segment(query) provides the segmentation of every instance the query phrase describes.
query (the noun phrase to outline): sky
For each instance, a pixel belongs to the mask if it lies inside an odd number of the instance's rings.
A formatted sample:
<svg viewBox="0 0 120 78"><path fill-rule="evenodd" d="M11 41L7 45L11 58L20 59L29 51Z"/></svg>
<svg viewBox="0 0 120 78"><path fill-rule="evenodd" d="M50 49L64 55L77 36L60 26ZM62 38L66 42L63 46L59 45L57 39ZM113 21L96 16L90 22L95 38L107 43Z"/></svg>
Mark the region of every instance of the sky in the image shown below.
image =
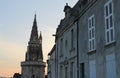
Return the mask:
<svg viewBox="0 0 120 78"><path fill-rule="evenodd" d="M0 0L0 78L1 76L8 77L12 77L14 73L21 73L21 69L20 62L25 60L25 53L27 50L28 43L30 36L33 23L34 16L35 12L37 16L37 21L38 29L39 33L42 32L43 40L43 50L44 60L46 63L48 53L49 53L52 48L54 44L54 38L51 34L55 34L57 26L59 25L60 21L60 20L64 18L64 14L63 10L66 3L72 7L76 4L78 0Z"/></svg>

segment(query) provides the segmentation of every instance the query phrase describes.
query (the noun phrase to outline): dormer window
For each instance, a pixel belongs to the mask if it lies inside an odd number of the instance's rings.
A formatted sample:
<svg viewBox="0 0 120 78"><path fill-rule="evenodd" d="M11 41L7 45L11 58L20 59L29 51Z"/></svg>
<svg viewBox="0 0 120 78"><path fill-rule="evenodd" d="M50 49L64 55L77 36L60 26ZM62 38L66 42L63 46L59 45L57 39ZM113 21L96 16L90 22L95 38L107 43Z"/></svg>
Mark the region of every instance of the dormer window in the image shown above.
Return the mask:
<svg viewBox="0 0 120 78"><path fill-rule="evenodd" d="M65 16L68 16L69 12L71 9L71 8L68 4L67 2L66 5L64 8Z"/></svg>

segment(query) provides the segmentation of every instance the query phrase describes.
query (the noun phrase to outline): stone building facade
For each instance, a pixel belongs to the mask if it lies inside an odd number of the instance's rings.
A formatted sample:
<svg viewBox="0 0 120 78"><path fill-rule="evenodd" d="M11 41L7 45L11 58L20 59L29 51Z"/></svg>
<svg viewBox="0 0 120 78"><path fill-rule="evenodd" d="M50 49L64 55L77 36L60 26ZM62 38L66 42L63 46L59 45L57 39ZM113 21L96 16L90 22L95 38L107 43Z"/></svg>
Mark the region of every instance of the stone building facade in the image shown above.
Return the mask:
<svg viewBox="0 0 120 78"><path fill-rule="evenodd" d="M120 1L118 0L79 0L75 5L75 6L71 8L67 3L65 7L64 6L65 18L61 20L56 31L55 38L55 44L56 46L55 51L56 67L55 66L56 77L54 78L120 78L120 52L120 36L119 38L120 32L120 9L119 4L120 6Z"/></svg>
<svg viewBox="0 0 120 78"><path fill-rule="evenodd" d="M23 62L21 62L21 67L22 67L21 71L22 69L21 74L21 78L45 78L45 73L44 75L45 71L45 62L43 62L43 58L42 47L42 37L41 32L39 38L38 36L37 23L36 18L36 14L35 16L32 29L31 33L30 40L28 43L27 51L26 54L25 61Z"/></svg>
<svg viewBox="0 0 120 78"><path fill-rule="evenodd" d="M49 59L47 60L47 63L48 63L48 69L47 70L48 73L47 74L48 75L48 78L56 78L56 69L55 68L56 68L56 64L58 64L56 63L56 59L55 59L56 56L55 56L55 49L56 49L56 45L54 45L54 46L48 55L48 57ZM50 56L50 57L49 57Z"/></svg>

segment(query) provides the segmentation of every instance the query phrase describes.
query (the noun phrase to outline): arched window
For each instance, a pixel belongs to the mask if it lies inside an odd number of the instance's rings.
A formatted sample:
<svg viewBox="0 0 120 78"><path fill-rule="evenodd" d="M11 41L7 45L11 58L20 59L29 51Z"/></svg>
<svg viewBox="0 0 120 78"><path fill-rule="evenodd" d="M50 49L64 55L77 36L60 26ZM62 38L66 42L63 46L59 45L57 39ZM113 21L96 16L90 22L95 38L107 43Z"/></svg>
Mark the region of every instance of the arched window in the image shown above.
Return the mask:
<svg viewBox="0 0 120 78"><path fill-rule="evenodd" d="M32 78L35 78L35 75L33 73Z"/></svg>

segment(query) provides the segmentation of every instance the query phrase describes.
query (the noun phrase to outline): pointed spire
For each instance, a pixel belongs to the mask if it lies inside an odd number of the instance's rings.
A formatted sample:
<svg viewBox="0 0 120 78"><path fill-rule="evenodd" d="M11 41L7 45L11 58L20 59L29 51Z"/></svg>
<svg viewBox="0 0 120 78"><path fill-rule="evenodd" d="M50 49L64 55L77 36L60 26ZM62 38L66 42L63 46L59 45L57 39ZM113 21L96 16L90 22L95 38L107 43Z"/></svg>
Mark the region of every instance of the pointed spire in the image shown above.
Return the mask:
<svg viewBox="0 0 120 78"><path fill-rule="evenodd" d="M41 45L42 43L42 35L40 30L40 34L39 39Z"/></svg>
<svg viewBox="0 0 120 78"><path fill-rule="evenodd" d="M35 12L34 18L34 22L38 22L36 20L36 14Z"/></svg>
<svg viewBox="0 0 120 78"><path fill-rule="evenodd" d="M28 46L26 56L26 61L43 61L43 57L42 48L42 36L41 31L39 37L38 36L37 24L36 15L35 13L34 18L33 24L31 32L30 41L28 42Z"/></svg>
<svg viewBox="0 0 120 78"><path fill-rule="evenodd" d="M37 23L36 19L36 15L35 13L34 18L32 29L30 38L30 42L33 41L37 41L38 40L38 36Z"/></svg>
<svg viewBox="0 0 120 78"><path fill-rule="evenodd" d="M39 53L39 59L38 57L39 61L42 60L43 60L43 56L42 47L42 34L40 30L39 43L40 41Z"/></svg>
<svg viewBox="0 0 120 78"><path fill-rule="evenodd" d="M40 34L39 39L43 40L42 39L42 35L40 30Z"/></svg>

